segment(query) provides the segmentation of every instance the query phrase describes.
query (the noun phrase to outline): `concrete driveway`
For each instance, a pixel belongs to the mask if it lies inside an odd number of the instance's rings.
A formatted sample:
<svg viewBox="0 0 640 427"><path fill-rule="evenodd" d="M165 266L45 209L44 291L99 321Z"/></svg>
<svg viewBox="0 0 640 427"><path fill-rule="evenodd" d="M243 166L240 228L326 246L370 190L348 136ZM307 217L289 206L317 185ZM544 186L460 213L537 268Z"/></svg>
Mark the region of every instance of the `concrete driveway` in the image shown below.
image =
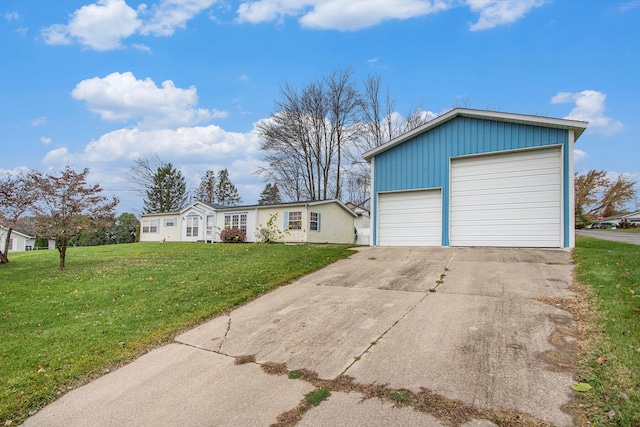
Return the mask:
<svg viewBox="0 0 640 427"><path fill-rule="evenodd" d="M311 426L384 426L395 425L479 427L501 425L576 425L568 409L572 393L576 325L570 314L556 306L557 299L571 296L572 267L570 252L557 250L454 248L364 248L349 257L177 337L174 343L152 351L130 364L69 393L27 420L27 426L96 426L119 425L152 426L267 426L273 424ZM331 397L314 407L300 411L305 395L320 387L331 389ZM289 379L287 373L296 369L301 378Z"/></svg>

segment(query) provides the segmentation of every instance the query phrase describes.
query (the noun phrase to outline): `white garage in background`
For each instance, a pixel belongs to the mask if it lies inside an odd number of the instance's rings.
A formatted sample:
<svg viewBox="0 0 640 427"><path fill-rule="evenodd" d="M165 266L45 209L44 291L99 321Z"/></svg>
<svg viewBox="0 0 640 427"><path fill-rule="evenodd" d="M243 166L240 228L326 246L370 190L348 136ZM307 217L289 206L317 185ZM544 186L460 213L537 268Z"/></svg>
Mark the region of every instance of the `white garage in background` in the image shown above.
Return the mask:
<svg viewBox="0 0 640 427"><path fill-rule="evenodd" d="M450 229L450 245L455 246L544 247L561 247L562 215L562 178L561 150L559 146L553 148L539 149L453 159L451 164Z"/></svg>
<svg viewBox="0 0 640 427"><path fill-rule="evenodd" d="M379 245L384 246L441 246L442 238L442 198L440 189L420 191L409 191L382 193L378 195L378 211L380 220L379 237Z"/></svg>

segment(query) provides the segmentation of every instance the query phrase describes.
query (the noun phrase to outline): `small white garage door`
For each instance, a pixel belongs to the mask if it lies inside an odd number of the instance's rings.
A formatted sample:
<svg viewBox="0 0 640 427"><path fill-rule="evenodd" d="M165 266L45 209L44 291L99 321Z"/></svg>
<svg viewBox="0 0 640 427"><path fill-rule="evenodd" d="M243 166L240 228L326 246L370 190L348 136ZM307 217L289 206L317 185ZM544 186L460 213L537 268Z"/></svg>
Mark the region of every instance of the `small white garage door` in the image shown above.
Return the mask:
<svg viewBox="0 0 640 427"><path fill-rule="evenodd" d="M561 176L561 148L553 148L465 158L453 160L451 165L450 222L450 245L455 246L541 247L561 247L561 200L562 195Z"/></svg>
<svg viewBox="0 0 640 427"><path fill-rule="evenodd" d="M379 234L377 244L381 246L442 246L442 205L441 190L434 190L381 193L378 199L378 214Z"/></svg>

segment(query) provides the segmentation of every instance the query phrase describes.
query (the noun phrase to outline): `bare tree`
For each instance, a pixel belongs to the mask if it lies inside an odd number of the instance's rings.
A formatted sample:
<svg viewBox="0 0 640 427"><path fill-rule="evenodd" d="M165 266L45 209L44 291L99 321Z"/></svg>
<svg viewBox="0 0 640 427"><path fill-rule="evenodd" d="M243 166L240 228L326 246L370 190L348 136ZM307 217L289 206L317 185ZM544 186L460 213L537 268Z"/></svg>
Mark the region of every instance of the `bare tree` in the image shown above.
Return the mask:
<svg viewBox="0 0 640 427"><path fill-rule="evenodd" d="M362 158L362 154L424 124L433 118L433 115L424 111L420 103L412 107L405 117L396 111L396 100L388 88L383 90L381 76L374 74L369 76L364 84L360 107L360 125L361 131L358 138L351 148L347 155L351 165L350 172L347 177L350 197L355 197L350 202L360 206L368 206L369 199L370 167Z"/></svg>
<svg viewBox="0 0 640 427"><path fill-rule="evenodd" d="M331 76L324 78L328 88L327 92L329 107L329 115L328 119L330 123L332 148L336 153L336 168L335 191L334 198L341 199L342 194L341 187L341 177L343 153L349 148L349 146L356 142L360 135L359 118L359 108L361 104L361 99L360 94L352 77L354 72L352 66L342 70L334 71Z"/></svg>
<svg viewBox="0 0 640 427"><path fill-rule="evenodd" d="M614 215L623 210L627 203L634 201L636 196L636 182L632 180L630 176L626 175L620 175L615 178L608 177L606 171L590 170L583 174L576 173L575 180L575 202L576 216L579 220L583 217L591 218L598 215L609 216Z"/></svg>
<svg viewBox="0 0 640 427"><path fill-rule="evenodd" d="M276 102L271 118L260 123L257 128L266 165L256 172L269 181L275 182L286 197L299 200L303 197L312 200L323 200L340 197L344 154L349 145L357 139L359 130L358 126L360 97L357 87L353 79L354 70L351 67L333 72L328 76L310 83L299 90L287 85L281 88L281 99Z"/></svg>
<svg viewBox="0 0 640 427"><path fill-rule="evenodd" d="M89 172L88 167L77 173L69 165L59 174L45 174L35 171L29 174L37 199L33 207L36 219L37 235L55 240L60 256L59 267L62 271L65 267L66 252L69 241L83 231L100 224L109 224L113 216L114 207L118 204L118 200L115 196L110 200L101 194L103 189L97 184L88 186L86 179Z"/></svg>
<svg viewBox="0 0 640 427"><path fill-rule="evenodd" d="M8 255L10 240L13 229L18 226L21 218L31 207L34 203L36 199L31 183L22 173L16 177L8 174L5 178L0 178L0 219L2 219L2 223L7 229L7 233L4 248L0 248L0 264L4 264L9 262Z"/></svg>

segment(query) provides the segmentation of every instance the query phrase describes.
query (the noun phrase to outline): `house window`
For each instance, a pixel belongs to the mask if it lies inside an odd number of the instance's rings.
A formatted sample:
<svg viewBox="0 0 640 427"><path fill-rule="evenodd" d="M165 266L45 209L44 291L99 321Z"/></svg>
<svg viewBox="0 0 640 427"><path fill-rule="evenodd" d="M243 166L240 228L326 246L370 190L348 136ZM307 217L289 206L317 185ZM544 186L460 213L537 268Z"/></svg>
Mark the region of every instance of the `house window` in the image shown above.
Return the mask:
<svg viewBox="0 0 640 427"><path fill-rule="evenodd" d="M172 227L176 226L176 222L175 218L168 218L164 220L164 226L167 227Z"/></svg>
<svg viewBox="0 0 640 427"><path fill-rule="evenodd" d="M310 212L310 230L313 231L320 231L320 214L315 212Z"/></svg>
<svg viewBox="0 0 640 427"><path fill-rule="evenodd" d="M291 230L301 230L302 228L302 212L300 211L295 211L293 212L289 212L288 217L288 229Z"/></svg>
<svg viewBox="0 0 640 427"><path fill-rule="evenodd" d="M194 237L198 236L199 230L199 218L197 214L192 214L187 215L186 222L186 236L189 237Z"/></svg>
<svg viewBox="0 0 640 427"><path fill-rule="evenodd" d="M238 228L246 233L247 229L247 213L236 213L234 214L225 214L225 229L234 228Z"/></svg>
<svg viewBox="0 0 640 427"><path fill-rule="evenodd" d="M157 233L159 232L158 228L159 222L159 220L153 219L143 219L142 222L142 233Z"/></svg>

